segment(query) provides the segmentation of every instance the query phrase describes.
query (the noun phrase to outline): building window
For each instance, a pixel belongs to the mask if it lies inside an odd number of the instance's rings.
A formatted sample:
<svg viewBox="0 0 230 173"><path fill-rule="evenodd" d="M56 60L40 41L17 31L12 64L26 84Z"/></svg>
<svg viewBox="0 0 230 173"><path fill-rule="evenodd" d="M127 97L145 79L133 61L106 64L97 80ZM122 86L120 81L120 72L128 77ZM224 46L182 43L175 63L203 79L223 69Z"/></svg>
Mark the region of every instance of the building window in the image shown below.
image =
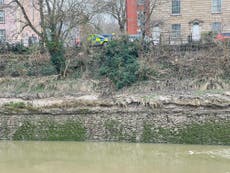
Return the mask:
<svg viewBox="0 0 230 173"><path fill-rule="evenodd" d="M180 0L172 0L172 14L180 14L181 8L181 4Z"/></svg>
<svg viewBox="0 0 230 173"><path fill-rule="evenodd" d="M0 5L3 5L4 4L4 0L0 0Z"/></svg>
<svg viewBox="0 0 230 173"><path fill-rule="evenodd" d="M139 11L138 14L138 21L137 22L139 27L143 27L143 26L145 23L145 16L143 11Z"/></svg>
<svg viewBox="0 0 230 173"><path fill-rule="evenodd" d="M173 24L172 27L172 38L180 38L181 36L181 24Z"/></svg>
<svg viewBox="0 0 230 173"><path fill-rule="evenodd" d="M212 31L215 32L220 33L222 29L222 27L221 22L216 22L212 23Z"/></svg>
<svg viewBox="0 0 230 173"><path fill-rule="evenodd" d="M5 12L1 10L0 13L0 23L5 23Z"/></svg>
<svg viewBox="0 0 230 173"><path fill-rule="evenodd" d="M145 0L138 0L138 5L144 5L145 4Z"/></svg>
<svg viewBox="0 0 230 173"><path fill-rule="evenodd" d="M221 13L222 5L222 0L212 0L212 13Z"/></svg>
<svg viewBox="0 0 230 173"><path fill-rule="evenodd" d="M5 31L4 29L0 29L0 42L5 41L6 40L6 36Z"/></svg>

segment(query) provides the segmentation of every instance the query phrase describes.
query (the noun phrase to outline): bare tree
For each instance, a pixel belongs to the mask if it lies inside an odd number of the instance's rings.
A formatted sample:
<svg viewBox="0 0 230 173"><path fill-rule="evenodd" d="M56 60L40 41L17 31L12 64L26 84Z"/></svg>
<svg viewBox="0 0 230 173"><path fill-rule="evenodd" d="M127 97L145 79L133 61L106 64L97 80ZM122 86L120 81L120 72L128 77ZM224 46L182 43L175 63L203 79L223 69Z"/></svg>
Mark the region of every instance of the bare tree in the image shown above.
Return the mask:
<svg viewBox="0 0 230 173"><path fill-rule="evenodd" d="M66 65L65 66L64 45L65 39L71 34L74 29L82 24L86 23L90 20L91 16L90 10L92 9L87 0L35 0L34 7L37 11L40 18L40 27L35 26L31 21L29 14L26 9L25 4L23 0L12 0L11 4L12 3L19 7L23 15L25 20L23 21L24 25L23 29L29 27L39 36L41 43L45 45L51 57L51 60L56 69L59 75L63 75L64 70Z"/></svg>
<svg viewBox="0 0 230 173"><path fill-rule="evenodd" d="M100 13L104 13L109 14L115 19L116 19L119 26L120 32L123 33L125 32L126 18L126 0L97 0L97 5L96 5L98 9L97 12Z"/></svg>
<svg viewBox="0 0 230 173"><path fill-rule="evenodd" d="M164 2L168 0L145 0L144 3L142 11L138 14L139 23L139 27L141 32L142 39L144 40L150 29L150 24L153 13L156 8L160 5L164 3L166 3Z"/></svg>
<svg viewBox="0 0 230 173"><path fill-rule="evenodd" d="M105 13L109 14L114 18L117 20L119 27L121 33L122 31L122 34L125 30L125 26L127 21L127 16L126 12L127 6L126 8L127 3L125 2L128 0L97 0L97 5L96 5L98 9L97 12L100 13ZM148 34L150 27L151 19L155 9L160 5L164 3L169 0L141 0L143 1L138 1L138 5L142 6L142 8L139 8L138 15L138 22L140 31L143 39L145 38L146 34Z"/></svg>

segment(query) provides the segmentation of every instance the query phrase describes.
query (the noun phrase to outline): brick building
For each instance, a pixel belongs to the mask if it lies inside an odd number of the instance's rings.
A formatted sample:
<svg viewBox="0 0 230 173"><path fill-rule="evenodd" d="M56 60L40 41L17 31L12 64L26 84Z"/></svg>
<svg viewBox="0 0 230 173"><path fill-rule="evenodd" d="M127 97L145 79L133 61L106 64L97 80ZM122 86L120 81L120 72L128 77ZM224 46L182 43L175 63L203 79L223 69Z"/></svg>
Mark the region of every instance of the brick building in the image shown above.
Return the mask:
<svg viewBox="0 0 230 173"><path fill-rule="evenodd" d="M25 23L22 22L25 21L20 9L14 4L8 4L12 1L10 0L0 0L0 41L3 42L11 42L9 43L21 42L25 45L27 46L29 42L30 39L37 40L39 40L38 39L35 33L28 27L27 26L24 30L23 28L25 24ZM26 11L31 21L34 26L39 28L40 19L37 10L34 8L35 4L35 0L25 0L23 5L24 5Z"/></svg>
<svg viewBox="0 0 230 173"><path fill-rule="evenodd" d="M140 35L143 29L145 29L149 34L149 20L146 20L148 15L149 15L149 6L150 0L126 0L126 4L127 8L126 7L127 21L127 27L126 25L127 34L132 35Z"/></svg>
<svg viewBox="0 0 230 173"><path fill-rule="evenodd" d="M188 42L188 38L194 41L200 41L203 36L210 31L217 32L230 32L230 0L177 0L162 0L161 3L155 9L152 16L152 25L151 27L153 32L152 34L154 39L159 39L160 35L163 42L170 43L181 43Z"/></svg>

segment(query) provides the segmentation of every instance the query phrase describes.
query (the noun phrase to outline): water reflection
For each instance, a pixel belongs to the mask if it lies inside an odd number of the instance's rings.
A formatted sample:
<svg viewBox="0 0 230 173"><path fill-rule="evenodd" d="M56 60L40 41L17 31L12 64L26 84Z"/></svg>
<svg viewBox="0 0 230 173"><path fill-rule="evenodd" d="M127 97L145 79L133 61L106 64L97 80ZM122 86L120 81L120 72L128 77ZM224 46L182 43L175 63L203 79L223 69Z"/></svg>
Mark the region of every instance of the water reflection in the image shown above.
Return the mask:
<svg viewBox="0 0 230 173"><path fill-rule="evenodd" d="M222 173L230 173L230 147L226 146L201 146L183 145L137 144L113 143L88 143L66 142L2 142L0 144L0 173L77 173L75 172L83 173L147 173L151 172L158 173Z"/></svg>

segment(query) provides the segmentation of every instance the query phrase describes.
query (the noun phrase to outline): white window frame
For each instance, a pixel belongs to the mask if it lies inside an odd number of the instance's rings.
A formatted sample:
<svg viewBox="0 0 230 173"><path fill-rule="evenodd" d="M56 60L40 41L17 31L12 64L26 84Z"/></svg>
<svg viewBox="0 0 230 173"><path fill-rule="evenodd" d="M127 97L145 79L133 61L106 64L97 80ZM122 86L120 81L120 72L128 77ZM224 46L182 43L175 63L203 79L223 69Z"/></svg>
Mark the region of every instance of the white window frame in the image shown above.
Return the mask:
<svg viewBox="0 0 230 173"><path fill-rule="evenodd" d="M138 0L137 3L138 1L138 5L144 5L145 4L145 0Z"/></svg>
<svg viewBox="0 0 230 173"><path fill-rule="evenodd" d="M171 8L172 15L180 15L181 13L181 0L172 0L171 3L172 3Z"/></svg>
<svg viewBox="0 0 230 173"><path fill-rule="evenodd" d="M4 10L0 10L0 23L3 24L5 23L5 11Z"/></svg>
<svg viewBox="0 0 230 173"><path fill-rule="evenodd" d="M212 0L212 13L221 13L222 11L222 0Z"/></svg>
<svg viewBox="0 0 230 173"><path fill-rule="evenodd" d="M221 33L222 29L222 23L220 22L213 22L212 25L212 31L214 32Z"/></svg>
<svg viewBox="0 0 230 173"><path fill-rule="evenodd" d="M171 37L172 39L176 39L181 38L181 24L172 24L171 26L172 32Z"/></svg>
<svg viewBox="0 0 230 173"><path fill-rule="evenodd" d="M0 41L5 41L6 39L6 30L4 29L0 29Z"/></svg>

